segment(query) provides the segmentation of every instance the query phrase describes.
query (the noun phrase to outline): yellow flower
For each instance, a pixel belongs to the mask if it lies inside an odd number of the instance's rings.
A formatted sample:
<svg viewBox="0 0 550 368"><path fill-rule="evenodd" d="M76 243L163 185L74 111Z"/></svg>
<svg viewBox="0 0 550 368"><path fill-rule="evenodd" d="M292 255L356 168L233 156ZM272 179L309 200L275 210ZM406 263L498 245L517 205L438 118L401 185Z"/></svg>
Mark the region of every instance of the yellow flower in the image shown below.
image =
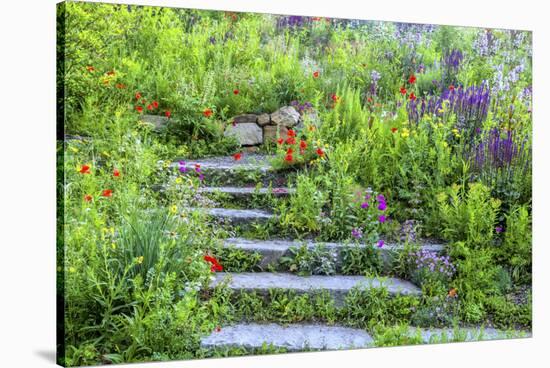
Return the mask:
<svg viewBox="0 0 550 368"><path fill-rule="evenodd" d="M114 251L115 250L117 246L116 243L113 242L111 245L111 247Z"/></svg>
<svg viewBox="0 0 550 368"><path fill-rule="evenodd" d="M448 147L448 143L447 142L443 142L443 146L446 147Z"/></svg>
<svg viewBox="0 0 550 368"><path fill-rule="evenodd" d="M181 177L177 177L175 180L176 185L177 184L181 184L183 180Z"/></svg>
<svg viewBox="0 0 550 368"><path fill-rule="evenodd" d="M441 108L437 111L440 113L443 113L444 111L445 110Z"/></svg>
<svg viewBox="0 0 550 368"><path fill-rule="evenodd" d="M327 144L324 145L325 148L329 148L329 145Z"/></svg>
<svg viewBox="0 0 550 368"><path fill-rule="evenodd" d="M444 124L440 122L439 124L438 122L438 127L441 127L439 128L444 127Z"/></svg>
<svg viewBox="0 0 550 368"><path fill-rule="evenodd" d="M170 213L172 214L176 214L178 210L177 206L176 205L172 205L170 208Z"/></svg>
<svg viewBox="0 0 550 368"><path fill-rule="evenodd" d="M76 272L76 269L75 268L71 266L70 268L69 266L69 272L72 273Z"/></svg>
<svg viewBox="0 0 550 368"><path fill-rule="evenodd" d="M144 258L143 256L139 256L136 260L137 264L142 264L144 259Z"/></svg>
<svg viewBox="0 0 550 368"><path fill-rule="evenodd" d="M405 128L403 128L401 134L402 137L405 138L409 137L409 129Z"/></svg>

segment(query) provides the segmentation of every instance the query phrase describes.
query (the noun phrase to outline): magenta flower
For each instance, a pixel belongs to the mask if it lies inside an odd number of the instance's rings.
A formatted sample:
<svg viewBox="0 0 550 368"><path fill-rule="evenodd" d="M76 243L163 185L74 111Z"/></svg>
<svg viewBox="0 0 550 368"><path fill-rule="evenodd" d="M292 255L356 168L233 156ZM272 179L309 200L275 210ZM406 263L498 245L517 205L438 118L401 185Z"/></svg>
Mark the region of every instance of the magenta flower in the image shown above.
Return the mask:
<svg viewBox="0 0 550 368"><path fill-rule="evenodd" d="M358 239L362 237L362 233L361 229L355 228L353 228L351 233L354 238Z"/></svg>
<svg viewBox="0 0 550 368"><path fill-rule="evenodd" d="M386 202L380 202L378 206L378 208L381 212L382 211L386 210L387 207Z"/></svg>
<svg viewBox="0 0 550 368"><path fill-rule="evenodd" d="M384 246L384 240L380 239L379 241L378 239L377 245L380 249L381 248Z"/></svg>
<svg viewBox="0 0 550 368"><path fill-rule="evenodd" d="M386 216L384 215L380 215L379 218L378 217L380 223L384 223L386 220Z"/></svg>
<svg viewBox="0 0 550 368"><path fill-rule="evenodd" d="M201 173L199 176L199 180L202 181L204 180L204 174Z"/></svg>
<svg viewBox="0 0 550 368"><path fill-rule="evenodd" d="M369 204L366 202L364 202L361 204L361 208L365 209L369 207Z"/></svg>
<svg viewBox="0 0 550 368"><path fill-rule="evenodd" d="M503 228L502 226L496 226L495 228L495 232L498 233L502 233L504 229Z"/></svg>

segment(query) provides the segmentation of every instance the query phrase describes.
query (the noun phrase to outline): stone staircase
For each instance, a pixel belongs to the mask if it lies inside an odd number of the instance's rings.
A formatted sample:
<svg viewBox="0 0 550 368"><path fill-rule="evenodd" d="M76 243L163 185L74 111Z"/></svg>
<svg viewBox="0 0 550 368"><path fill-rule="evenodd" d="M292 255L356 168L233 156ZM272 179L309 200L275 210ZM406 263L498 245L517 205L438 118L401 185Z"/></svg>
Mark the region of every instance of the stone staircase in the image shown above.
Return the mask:
<svg viewBox="0 0 550 368"><path fill-rule="evenodd" d="M309 249L321 244L332 252L337 258L345 243L318 243L310 240L294 240L272 239L264 240L235 237L226 239L223 246L243 251L247 253L262 255L259 265L263 272L217 272L209 288L213 289L222 284L238 293L253 293L267 296L272 289L288 291L298 294L314 294L326 291L337 306L342 305L347 294L356 289L386 288L390 295L404 295L421 296L421 290L411 282L391 277L369 278L360 275L300 276L285 272L265 272L276 267L282 257L288 256L291 247L305 244ZM281 325L273 323L262 324L244 322L224 327L201 340L201 347L208 350L233 348L256 349L266 345L291 351L347 349L371 347L374 343L373 337L365 330L335 325L325 325L316 323ZM236 199L247 199L254 195L266 195L270 193L279 198L293 194L293 188L287 188L287 175L281 175L272 169L266 156L255 154L245 154L238 162L232 157L218 157L186 162L188 168L198 164L209 182L220 186L204 187L199 190L202 195L224 194ZM275 219L275 215L268 209L202 208L193 208L193 210L204 212L215 221L221 221L231 226L244 227L254 224L261 224ZM446 329L411 329L411 333L419 331L424 342L429 343L433 335L452 337L455 330L450 327ZM401 250L403 245L390 243L377 250L384 262L389 262L395 252ZM504 332L492 329L484 329L483 339L504 338ZM421 247L427 250L441 252L444 248L443 244L425 243ZM461 329L469 340L477 340L479 329ZM263 186L259 189L255 187L259 183Z"/></svg>

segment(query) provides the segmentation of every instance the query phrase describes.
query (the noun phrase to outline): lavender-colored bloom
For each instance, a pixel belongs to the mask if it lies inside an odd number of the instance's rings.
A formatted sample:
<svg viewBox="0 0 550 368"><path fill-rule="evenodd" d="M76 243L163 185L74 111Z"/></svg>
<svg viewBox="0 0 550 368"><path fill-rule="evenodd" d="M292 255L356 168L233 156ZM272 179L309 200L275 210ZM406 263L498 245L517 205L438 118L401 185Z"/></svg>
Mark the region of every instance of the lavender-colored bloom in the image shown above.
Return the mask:
<svg viewBox="0 0 550 368"><path fill-rule="evenodd" d="M204 174L200 174L199 176L199 180L202 181L204 180Z"/></svg>
<svg viewBox="0 0 550 368"><path fill-rule="evenodd" d="M378 206L378 209L381 211L385 211L387 207L386 202L380 202Z"/></svg>
<svg viewBox="0 0 550 368"><path fill-rule="evenodd" d="M384 240L380 239L379 241L378 239L377 245L380 249L381 248L384 246Z"/></svg>
<svg viewBox="0 0 550 368"><path fill-rule="evenodd" d="M501 226L496 226L495 228L495 232L498 233L502 233L503 231L503 227Z"/></svg>
<svg viewBox="0 0 550 368"><path fill-rule="evenodd" d="M363 234L361 229L357 228L353 228L351 233L354 238L359 239L361 238Z"/></svg>
<svg viewBox="0 0 550 368"><path fill-rule="evenodd" d="M368 208L369 207L369 203L368 202L364 202L361 204L361 208L364 209Z"/></svg>
<svg viewBox="0 0 550 368"><path fill-rule="evenodd" d="M386 221L386 216L384 215L380 215L379 218L378 217L380 223L385 223Z"/></svg>

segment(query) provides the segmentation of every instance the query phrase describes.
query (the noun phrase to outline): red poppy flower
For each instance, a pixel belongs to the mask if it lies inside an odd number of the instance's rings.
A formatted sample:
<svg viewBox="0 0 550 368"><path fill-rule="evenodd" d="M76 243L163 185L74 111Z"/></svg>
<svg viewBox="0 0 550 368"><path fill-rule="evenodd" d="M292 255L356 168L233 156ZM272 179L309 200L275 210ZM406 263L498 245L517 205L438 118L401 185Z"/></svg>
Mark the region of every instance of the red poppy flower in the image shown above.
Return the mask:
<svg viewBox="0 0 550 368"><path fill-rule="evenodd" d="M82 174L88 174L92 173L90 171L90 166L86 165L83 165L79 171Z"/></svg>
<svg viewBox="0 0 550 368"><path fill-rule="evenodd" d="M408 81L410 84L414 84L416 82L416 78L414 74L411 74L408 80Z"/></svg>
<svg viewBox="0 0 550 368"><path fill-rule="evenodd" d="M277 143L280 145L282 145L284 141L282 138L278 138L280 139L277 139Z"/></svg>
<svg viewBox="0 0 550 368"><path fill-rule="evenodd" d="M287 154L284 159L284 160L288 162L292 162L293 161L293 157L292 154Z"/></svg>
<svg viewBox="0 0 550 368"><path fill-rule="evenodd" d="M104 190L103 190L101 195L104 197L111 197L113 192L111 189L106 189Z"/></svg>
<svg viewBox="0 0 550 368"><path fill-rule="evenodd" d="M148 110L151 111L154 109L152 104L149 104L147 107Z"/></svg>
<svg viewBox="0 0 550 368"><path fill-rule="evenodd" d="M240 94L239 93L239 91L240 90L237 89L233 90L233 94L236 95Z"/></svg>
<svg viewBox="0 0 550 368"><path fill-rule="evenodd" d="M302 149L306 149L307 147L307 142L306 142L303 140L301 140L300 143L300 148Z"/></svg>
<svg viewBox="0 0 550 368"><path fill-rule="evenodd" d="M317 155L321 157L325 156L324 155L324 151L320 148L319 147L316 151Z"/></svg>
<svg viewBox="0 0 550 368"><path fill-rule="evenodd" d="M295 131L291 129L290 128L287 132L287 136L290 137L295 137L296 135Z"/></svg>
<svg viewBox="0 0 550 368"><path fill-rule="evenodd" d="M233 155L233 157L235 160L236 161L240 160L242 157L242 153L237 153Z"/></svg>
<svg viewBox="0 0 550 368"><path fill-rule="evenodd" d="M332 93L331 98L334 102L338 102L339 98L340 97L335 94L333 94Z"/></svg>
<svg viewBox="0 0 550 368"><path fill-rule="evenodd" d="M121 83L118 83L114 86L118 89L125 89L126 87L127 86Z"/></svg>
<svg viewBox="0 0 550 368"><path fill-rule="evenodd" d="M319 76L319 71L315 71L313 74L314 79L315 78L318 78Z"/></svg>
<svg viewBox="0 0 550 368"><path fill-rule="evenodd" d="M140 113L143 111L143 107L141 106L136 106L136 110Z"/></svg>
<svg viewBox="0 0 550 368"><path fill-rule="evenodd" d="M407 90L403 85L400 89L400 93L403 95L405 95L407 92Z"/></svg>
<svg viewBox="0 0 550 368"><path fill-rule="evenodd" d="M323 18L319 17L313 17L312 20L315 21L319 21Z"/></svg>
<svg viewBox="0 0 550 368"><path fill-rule="evenodd" d="M158 108L159 104L157 101L153 101L152 104L154 108Z"/></svg>
<svg viewBox="0 0 550 368"><path fill-rule="evenodd" d="M108 76L114 76L115 75L115 71L113 70L110 71L106 73Z"/></svg>
<svg viewBox="0 0 550 368"><path fill-rule="evenodd" d="M211 264L211 270L212 272L216 272L223 271L223 267L221 265L217 260L217 259L211 256L207 255L205 255L204 258L205 261Z"/></svg>
<svg viewBox="0 0 550 368"><path fill-rule="evenodd" d="M136 92L135 96L136 100L138 100L142 98L142 95L138 92Z"/></svg>
<svg viewBox="0 0 550 368"><path fill-rule="evenodd" d="M166 112L165 110L165 116L169 118L171 117L171 113L168 109Z"/></svg>
<svg viewBox="0 0 550 368"><path fill-rule="evenodd" d="M285 141L287 144L292 145L296 143L296 141L294 137L288 137Z"/></svg>
<svg viewBox="0 0 550 368"><path fill-rule="evenodd" d="M451 91L454 91L455 90L455 86L451 84L449 87L450 92Z"/></svg>
<svg viewBox="0 0 550 368"><path fill-rule="evenodd" d="M211 116L212 116L213 112L210 108L206 108L203 112L203 115L208 118Z"/></svg>
<svg viewBox="0 0 550 368"><path fill-rule="evenodd" d="M372 101L374 100L370 97L368 97L367 101L370 103L374 102Z"/></svg>
<svg viewBox="0 0 550 368"><path fill-rule="evenodd" d="M415 100L417 98L415 94L413 93L415 92L411 92L410 96L409 94L409 99L411 100Z"/></svg>
<svg viewBox="0 0 550 368"><path fill-rule="evenodd" d="M293 153L293 149L292 148L288 148L287 153L286 151L287 155L292 155Z"/></svg>
<svg viewBox="0 0 550 368"><path fill-rule="evenodd" d="M116 177L120 177L120 172L119 170L115 168L113 171L113 176Z"/></svg>
<svg viewBox="0 0 550 368"><path fill-rule="evenodd" d="M89 194L87 194L84 196L84 200L87 202L88 202L92 201L93 197Z"/></svg>
<svg viewBox="0 0 550 368"><path fill-rule="evenodd" d="M396 133L398 129L399 128L393 127L392 126L391 131L392 133Z"/></svg>

